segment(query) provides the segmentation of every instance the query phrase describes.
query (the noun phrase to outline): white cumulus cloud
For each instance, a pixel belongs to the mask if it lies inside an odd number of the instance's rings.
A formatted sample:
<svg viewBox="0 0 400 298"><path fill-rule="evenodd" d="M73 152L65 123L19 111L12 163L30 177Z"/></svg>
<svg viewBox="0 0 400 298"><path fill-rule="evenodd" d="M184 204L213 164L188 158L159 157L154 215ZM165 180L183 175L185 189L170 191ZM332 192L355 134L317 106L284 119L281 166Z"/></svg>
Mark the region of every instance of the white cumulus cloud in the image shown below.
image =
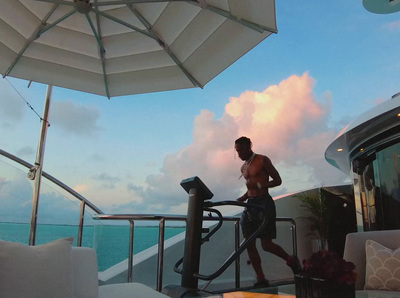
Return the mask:
<svg viewBox="0 0 400 298"><path fill-rule="evenodd" d="M338 133L327 125L330 115L330 99L329 92L324 102L319 102L313 93L314 81L307 72L301 76L293 75L279 84L271 86L261 92L251 91L243 92L240 96L230 98L225 108L225 112L220 119L216 119L214 113L204 109L194 120L193 143L166 157L159 173L147 177L146 186L136 189L135 195L140 197L140 201L136 200L131 204L132 209L146 210L147 205L156 206L159 202L163 207L161 211L174 213L177 208L181 209L187 201L187 196L179 184L183 179L198 175L214 194L213 201L234 200L244 192L244 179L238 180L242 161L238 158L234 159L234 141L241 136L246 136L252 139L254 152L269 156L281 174L284 185L270 191L273 196L318 186L340 184L346 179L345 175L328 164L324 158L325 150ZM124 205L125 210L131 205Z"/></svg>

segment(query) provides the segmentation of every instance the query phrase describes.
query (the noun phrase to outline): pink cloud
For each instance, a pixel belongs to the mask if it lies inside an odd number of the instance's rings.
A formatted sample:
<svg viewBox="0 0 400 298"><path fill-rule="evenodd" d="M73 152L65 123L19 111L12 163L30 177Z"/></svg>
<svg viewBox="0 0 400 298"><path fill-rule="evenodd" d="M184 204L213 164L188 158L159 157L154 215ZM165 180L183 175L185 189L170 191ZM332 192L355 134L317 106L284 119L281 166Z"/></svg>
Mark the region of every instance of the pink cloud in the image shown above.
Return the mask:
<svg viewBox="0 0 400 298"><path fill-rule="evenodd" d="M382 98L378 98L374 100L374 104L377 105L379 105L386 101L386 100Z"/></svg>
<svg viewBox="0 0 400 298"><path fill-rule="evenodd" d="M278 85L271 86L262 92L246 92L237 98L231 98L230 103L226 107L226 113L233 116L237 122L239 129L239 135L245 135L251 138L255 146L259 151L269 155L278 161L290 158L296 153L296 145L299 139L302 139L326 126L324 123L329 112L327 104L323 105L317 102L312 92L314 80L306 73L301 76L292 76L282 82ZM241 110L246 112L240 114Z"/></svg>
<svg viewBox="0 0 400 298"><path fill-rule="evenodd" d="M400 30L400 21L393 21L393 22L387 24L384 26L390 30Z"/></svg>
<svg viewBox="0 0 400 298"><path fill-rule="evenodd" d="M160 174L151 176L147 180L149 187L148 191L142 194L152 201L160 200L167 194L172 194L168 201L171 206L178 205L187 200L178 185L182 179L198 175L214 193L216 200L233 200L243 192L244 180L238 181L239 171L242 161L234 157L234 140L242 135L250 137L254 145L253 149L257 153L268 155L279 170L288 177L283 176L283 186L274 191L276 195L289 191L296 191L323 185L329 185L340 183L345 176L328 164L324 159L324 152L326 148L334 139L337 132L327 127L327 120L330 114L329 100L323 103L318 102L313 93L314 81L307 72L301 76L293 75L279 84L271 86L261 92L251 91L243 92L240 96L231 98L226 106L224 115L219 119L215 119L215 114L205 109L195 118L193 134L194 139L193 143L177 152L166 157ZM306 181L295 178L301 176L308 177Z"/></svg>

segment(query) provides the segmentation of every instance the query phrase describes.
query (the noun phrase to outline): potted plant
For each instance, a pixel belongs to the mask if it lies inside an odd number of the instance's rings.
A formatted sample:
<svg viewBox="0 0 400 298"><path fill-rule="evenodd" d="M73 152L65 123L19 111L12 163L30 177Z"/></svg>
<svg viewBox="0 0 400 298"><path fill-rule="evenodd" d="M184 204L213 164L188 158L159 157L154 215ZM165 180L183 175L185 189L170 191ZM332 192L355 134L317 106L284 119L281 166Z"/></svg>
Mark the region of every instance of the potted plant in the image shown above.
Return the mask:
<svg viewBox="0 0 400 298"><path fill-rule="evenodd" d="M321 188L317 192L313 191L308 191L300 193L294 196L299 199L303 203L299 206L303 208L310 214L308 216L300 217L310 222L310 229L313 234L317 231L317 236L319 241L318 250L322 250L327 248L327 243L329 232L329 224L331 217L331 212L328 206L328 199L326 193L326 191Z"/></svg>
<svg viewBox="0 0 400 298"><path fill-rule="evenodd" d="M357 278L357 275L355 271L355 265L351 262L346 261L334 252L326 250L322 250L315 253L307 260L303 260L303 270L301 274L295 275L296 297L305 298L311 297L336 298L355 298L355 282Z"/></svg>

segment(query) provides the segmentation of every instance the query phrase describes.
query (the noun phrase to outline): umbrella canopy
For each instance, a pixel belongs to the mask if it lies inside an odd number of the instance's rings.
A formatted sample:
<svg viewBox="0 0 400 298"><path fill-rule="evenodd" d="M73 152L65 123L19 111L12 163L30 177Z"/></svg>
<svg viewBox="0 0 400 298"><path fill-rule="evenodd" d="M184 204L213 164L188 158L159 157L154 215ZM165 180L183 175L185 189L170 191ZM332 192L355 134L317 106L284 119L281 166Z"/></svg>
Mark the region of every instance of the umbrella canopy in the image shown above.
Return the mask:
<svg viewBox="0 0 400 298"><path fill-rule="evenodd" d="M251 49L270 35L277 32L274 0L82 0L0 0L0 74L5 75L110 97L196 87L202 87Z"/></svg>
<svg viewBox="0 0 400 298"><path fill-rule="evenodd" d="M4 77L8 76L49 84L44 110L41 133L35 165L28 174L28 178L35 180L32 206L30 244L35 245L36 224L49 111L53 85L109 97L196 87L202 87L247 52L271 34L276 33L275 4L274 0L93 0L0 0L0 72Z"/></svg>

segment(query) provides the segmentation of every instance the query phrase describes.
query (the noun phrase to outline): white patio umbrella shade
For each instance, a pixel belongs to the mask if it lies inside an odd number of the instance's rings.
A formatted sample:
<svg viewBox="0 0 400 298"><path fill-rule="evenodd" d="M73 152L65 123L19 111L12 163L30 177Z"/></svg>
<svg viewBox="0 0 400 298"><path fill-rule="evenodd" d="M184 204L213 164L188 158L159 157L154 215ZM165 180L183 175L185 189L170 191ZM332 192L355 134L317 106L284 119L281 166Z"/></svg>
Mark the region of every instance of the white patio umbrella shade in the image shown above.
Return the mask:
<svg viewBox="0 0 400 298"><path fill-rule="evenodd" d="M57 86L105 96L109 98L119 96L197 87L202 87L238 59L270 35L277 32L274 0L89 0L0 0L0 72L4 77L9 76L49 85L45 102L40 139L34 168L30 170L28 177L35 181L32 207L30 244L35 245L35 239L38 207L49 111L53 86Z"/></svg>
<svg viewBox="0 0 400 298"><path fill-rule="evenodd" d="M3 76L10 76L47 84L111 97L134 94L198 87L202 88L212 79L272 33L277 33L274 0L173 0L167 1L153 0L0 0L0 71Z"/></svg>

